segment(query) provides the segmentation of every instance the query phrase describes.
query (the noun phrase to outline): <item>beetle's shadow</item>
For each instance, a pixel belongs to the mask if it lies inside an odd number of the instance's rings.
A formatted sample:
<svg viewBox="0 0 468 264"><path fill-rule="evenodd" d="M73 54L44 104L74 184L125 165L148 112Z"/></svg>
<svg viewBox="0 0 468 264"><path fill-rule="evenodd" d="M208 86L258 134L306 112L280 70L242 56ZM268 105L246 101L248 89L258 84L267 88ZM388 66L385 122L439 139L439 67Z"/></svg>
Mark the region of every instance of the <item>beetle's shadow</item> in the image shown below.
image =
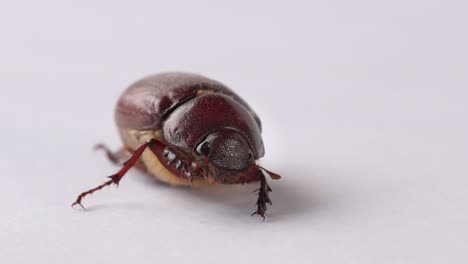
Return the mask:
<svg viewBox="0 0 468 264"><path fill-rule="evenodd" d="M309 214L323 209L330 208L332 199L324 193L317 190L318 186L314 184L312 179L310 186L304 186L304 185L289 178L284 174L282 179L276 181L270 180L268 181L273 191L270 195L273 205L268 205L268 210L267 212L269 221L276 221L284 218L295 217L305 214ZM256 210L256 203L258 196L258 192L252 192L259 187L259 182L243 185L226 185L190 190L180 190L189 196L201 200L200 202L205 202L217 204L217 208L223 208L221 212L216 212L224 215L237 217L251 213ZM300 175L296 174L295 176L303 176L309 178L313 178L303 170ZM295 170L299 173L300 169Z"/></svg>
<svg viewBox="0 0 468 264"><path fill-rule="evenodd" d="M300 216L304 214L313 214L319 211L329 209L333 206L331 194L320 191L318 183L314 183L314 178L313 172L297 167L293 170L284 170L295 177L288 178L288 175L283 173L283 178L275 181L269 179L268 181L273 191L270 195L273 205L268 205L267 217L269 222ZM256 210L256 203L258 196L258 192L252 192L260 186L258 182L242 185L219 185L207 187L173 187L166 184L162 183L147 175L138 175L142 177L137 177L142 184L151 185L155 188L161 190L169 191L183 197L183 200L196 206L198 204L203 204L209 207L212 215L219 215L233 219L243 216L247 216ZM119 206L136 210L152 210L153 205L147 205L139 203L126 203ZM87 209L90 211L98 209L116 208L114 206L108 205L95 205ZM307 186L304 185L304 179L310 179ZM301 181L294 181L299 177Z"/></svg>

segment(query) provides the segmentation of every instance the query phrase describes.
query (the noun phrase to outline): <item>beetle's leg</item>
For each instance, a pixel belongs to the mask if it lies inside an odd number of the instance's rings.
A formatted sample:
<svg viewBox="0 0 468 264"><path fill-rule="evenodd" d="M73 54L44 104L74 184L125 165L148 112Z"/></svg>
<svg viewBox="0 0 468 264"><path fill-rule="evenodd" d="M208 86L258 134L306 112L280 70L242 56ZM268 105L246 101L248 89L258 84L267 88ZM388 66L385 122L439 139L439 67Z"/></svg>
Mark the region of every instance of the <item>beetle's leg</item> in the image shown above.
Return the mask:
<svg viewBox="0 0 468 264"><path fill-rule="evenodd" d="M272 203L269 197L269 192L271 192L272 191L267 182L265 176L260 170L256 172L259 174L260 180L260 188L256 190L259 194L257 202L257 210L251 214L252 216L256 214L260 216L265 220L265 215L267 208L267 203L272 204Z"/></svg>
<svg viewBox="0 0 468 264"><path fill-rule="evenodd" d="M94 188L80 194L72 205L72 206L79 205L84 208L81 202L84 197L93 193L105 187L105 186L109 186L113 184L118 185L120 181L127 172L138 160L141 156L144 151L147 147L155 146L163 144L156 140L152 139L138 148L137 148L128 160L124 162L123 167L116 173L108 177L111 179L102 184Z"/></svg>
<svg viewBox="0 0 468 264"><path fill-rule="evenodd" d="M121 147L120 149L115 152L112 151L104 144L99 143L94 146L94 150L103 150L110 161L115 164L120 164L125 160L126 160L131 156L131 152L126 148L125 147Z"/></svg>

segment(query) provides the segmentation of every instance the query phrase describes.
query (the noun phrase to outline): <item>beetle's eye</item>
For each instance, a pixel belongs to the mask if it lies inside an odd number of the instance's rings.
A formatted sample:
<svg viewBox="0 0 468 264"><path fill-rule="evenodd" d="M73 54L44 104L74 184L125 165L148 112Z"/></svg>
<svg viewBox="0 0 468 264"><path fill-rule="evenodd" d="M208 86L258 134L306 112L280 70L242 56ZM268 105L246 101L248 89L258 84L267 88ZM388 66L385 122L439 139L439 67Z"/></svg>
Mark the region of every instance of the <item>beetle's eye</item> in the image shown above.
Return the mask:
<svg viewBox="0 0 468 264"><path fill-rule="evenodd" d="M211 153L211 147L210 143L206 142L203 142L205 143L201 144L197 150L197 152L206 156L209 156Z"/></svg>

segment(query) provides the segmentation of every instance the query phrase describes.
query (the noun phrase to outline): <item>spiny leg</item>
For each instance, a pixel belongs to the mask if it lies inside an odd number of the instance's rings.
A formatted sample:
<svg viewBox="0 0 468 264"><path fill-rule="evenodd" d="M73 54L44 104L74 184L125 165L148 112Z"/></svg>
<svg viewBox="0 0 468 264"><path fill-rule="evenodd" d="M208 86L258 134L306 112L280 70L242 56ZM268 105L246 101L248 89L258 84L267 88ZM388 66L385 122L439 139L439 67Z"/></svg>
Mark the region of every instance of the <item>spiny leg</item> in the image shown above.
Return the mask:
<svg viewBox="0 0 468 264"><path fill-rule="evenodd" d="M111 151L105 144L99 143L94 146L94 150L103 150L110 161L115 164L120 164L131 156L131 152L127 149L125 147L121 147L120 149L115 152Z"/></svg>
<svg viewBox="0 0 468 264"><path fill-rule="evenodd" d="M161 143L149 146L149 148L153 153L167 169L176 175L186 179L191 183L194 179L204 178L204 172L205 166L204 166L198 162L194 161L194 158L191 153L185 150L175 146L170 147Z"/></svg>
<svg viewBox="0 0 468 264"><path fill-rule="evenodd" d="M269 197L269 192L271 192L272 191L268 184L264 175L261 171L258 172L260 179L260 188L256 190L259 194L257 202L257 210L251 214L252 216L256 214L260 216L265 220L265 215L267 208L267 204L268 202L271 206L273 204L272 203Z"/></svg>
<svg viewBox="0 0 468 264"><path fill-rule="evenodd" d="M141 156L145 149L150 146L157 144L156 140L153 139L142 145L137 149L135 151L128 160L124 163L122 168L116 173L108 177L111 179L102 184L94 188L80 194L72 205L72 206L79 205L84 209L84 207L81 203L82 199L87 196L105 187L105 186L109 186L113 184L118 185L120 181L127 172L138 160Z"/></svg>

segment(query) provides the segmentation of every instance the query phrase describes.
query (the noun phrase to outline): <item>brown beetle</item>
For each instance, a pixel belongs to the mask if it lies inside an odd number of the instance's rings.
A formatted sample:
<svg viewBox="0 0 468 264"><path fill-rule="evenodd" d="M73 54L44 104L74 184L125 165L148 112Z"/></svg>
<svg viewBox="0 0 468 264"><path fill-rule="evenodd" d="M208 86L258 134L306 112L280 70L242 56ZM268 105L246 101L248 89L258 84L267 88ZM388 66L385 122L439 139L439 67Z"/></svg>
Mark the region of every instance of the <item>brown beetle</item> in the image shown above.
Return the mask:
<svg viewBox="0 0 468 264"><path fill-rule="evenodd" d="M257 202L257 210L251 215L258 214L265 219L266 204L271 202L268 194L271 190L266 181L263 171L269 174L272 179L280 179L280 176L257 165L255 161L264 155L264 148L261 136L261 121L245 101L223 84L199 75L184 73L164 73L150 76L134 83L123 93L118 101L115 113L115 118L123 144L122 148L114 153L102 144L95 147L105 150L109 159L115 163L120 163L125 160L122 167L116 174L109 176L110 180L88 191L81 193L73 204L82 206L81 202L84 197L106 186L114 184L118 185L121 179L132 166L150 174L160 181L173 185L232 184L260 181L259 196Z"/></svg>

